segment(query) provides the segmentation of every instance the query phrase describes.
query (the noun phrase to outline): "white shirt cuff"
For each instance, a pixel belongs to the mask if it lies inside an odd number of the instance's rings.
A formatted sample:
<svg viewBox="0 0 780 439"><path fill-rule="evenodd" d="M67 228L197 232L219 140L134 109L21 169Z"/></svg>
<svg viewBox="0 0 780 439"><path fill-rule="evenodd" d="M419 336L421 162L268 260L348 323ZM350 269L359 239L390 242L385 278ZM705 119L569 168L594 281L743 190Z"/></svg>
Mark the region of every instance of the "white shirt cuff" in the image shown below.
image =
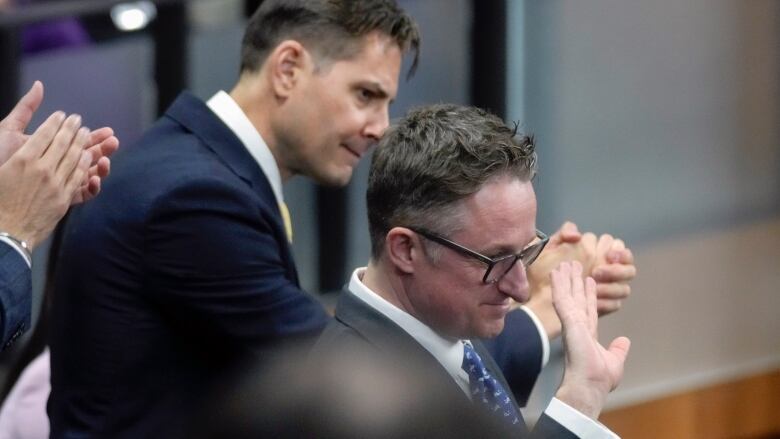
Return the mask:
<svg viewBox="0 0 780 439"><path fill-rule="evenodd" d="M27 253L17 244L13 241L2 236L0 236L0 242L6 243L17 251L27 264L30 269L31 267L31 263L32 261L28 259Z"/></svg>
<svg viewBox="0 0 780 439"><path fill-rule="evenodd" d="M615 439L620 439L620 437L596 420L591 419L554 396L544 412L545 414L582 439L600 439L604 438Z"/></svg>
<svg viewBox="0 0 780 439"><path fill-rule="evenodd" d="M549 360L550 352L550 345L548 337L546 332L541 322L532 310L525 305L521 305L520 308L526 312L529 316L536 327L540 337L542 346L542 359L541 368L544 368L547 364Z"/></svg>

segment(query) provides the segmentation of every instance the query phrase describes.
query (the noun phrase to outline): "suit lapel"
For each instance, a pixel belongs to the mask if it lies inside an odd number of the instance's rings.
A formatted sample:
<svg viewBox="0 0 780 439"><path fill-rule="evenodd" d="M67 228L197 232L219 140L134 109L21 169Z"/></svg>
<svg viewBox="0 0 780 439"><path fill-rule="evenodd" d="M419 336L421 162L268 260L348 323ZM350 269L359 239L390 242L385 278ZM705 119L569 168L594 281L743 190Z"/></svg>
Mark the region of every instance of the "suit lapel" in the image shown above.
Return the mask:
<svg viewBox="0 0 780 439"><path fill-rule="evenodd" d="M290 268L289 274L296 284L298 283L297 273L287 237L281 213L270 183L260 167L237 136L217 117L205 103L190 93L183 91L164 114L178 123L200 139L207 148L228 168L258 194L260 200L266 207L265 211L274 212L268 216L276 238L280 243L280 247L284 249L282 256Z"/></svg>
<svg viewBox="0 0 780 439"><path fill-rule="evenodd" d="M412 356L417 363L427 371L435 371L432 375L439 379L438 388L447 389L448 394L458 395L468 401L469 399L437 359L433 356L412 337L398 325L368 305L345 289L340 295L336 309L335 318L343 324L353 329L381 352L393 354L400 352L404 355Z"/></svg>

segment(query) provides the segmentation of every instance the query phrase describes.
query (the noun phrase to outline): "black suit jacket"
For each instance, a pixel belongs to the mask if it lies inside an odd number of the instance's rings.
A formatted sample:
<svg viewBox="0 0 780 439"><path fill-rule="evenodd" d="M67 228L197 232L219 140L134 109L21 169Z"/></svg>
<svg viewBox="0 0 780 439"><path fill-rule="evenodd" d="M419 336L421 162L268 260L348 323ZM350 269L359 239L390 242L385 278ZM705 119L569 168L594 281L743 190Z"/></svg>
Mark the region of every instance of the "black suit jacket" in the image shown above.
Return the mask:
<svg viewBox="0 0 780 439"><path fill-rule="evenodd" d="M72 213L65 230L57 272L51 337L52 391L48 409L53 437L175 437L186 420L181 417L202 399L221 376L247 356L265 356L282 343L319 334L328 318L319 302L299 288L295 267L276 200L268 180L240 141L201 100L184 93L139 143L123 150L114 158L111 178L107 180L99 197Z"/></svg>
<svg viewBox="0 0 780 439"><path fill-rule="evenodd" d="M397 352L402 357L411 356L417 365L425 368L434 382L429 386L442 394L442 401L451 398L468 400L467 396L438 361L410 335L395 323L348 291L343 291L339 299L334 320L329 323L315 345L313 356L317 356L342 350L346 352L365 352L369 355L373 352L392 355ZM532 432L528 432L522 437L557 438L576 438L574 434L543 413ZM490 354L478 340L471 341L492 376L499 380L506 390L510 387Z"/></svg>
<svg viewBox="0 0 780 439"><path fill-rule="evenodd" d="M31 280L31 271L21 255L13 248L4 242L0 242L0 350L7 348L30 326L31 300L32 293Z"/></svg>

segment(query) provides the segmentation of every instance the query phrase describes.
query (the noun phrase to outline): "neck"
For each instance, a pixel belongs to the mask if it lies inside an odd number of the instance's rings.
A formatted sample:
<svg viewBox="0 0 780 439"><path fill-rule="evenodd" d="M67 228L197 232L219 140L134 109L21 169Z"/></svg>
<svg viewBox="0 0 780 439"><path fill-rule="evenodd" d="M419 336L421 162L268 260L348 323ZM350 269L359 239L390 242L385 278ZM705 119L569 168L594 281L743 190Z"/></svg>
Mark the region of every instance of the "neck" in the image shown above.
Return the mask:
<svg viewBox="0 0 780 439"><path fill-rule="evenodd" d="M254 74L244 73L239 81L229 93L231 97L241 109L258 132L268 147L278 166L283 183L287 182L293 175L281 160L279 142L274 133L272 115L273 96L270 96L261 83L260 73Z"/></svg>
<svg viewBox="0 0 780 439"><path fill-rule="evenodd" d="M402 280L379 261L370 260L361 280L364 285L372 291L396 307L417 318L418 318L406 295L406 285Z"/></svg>

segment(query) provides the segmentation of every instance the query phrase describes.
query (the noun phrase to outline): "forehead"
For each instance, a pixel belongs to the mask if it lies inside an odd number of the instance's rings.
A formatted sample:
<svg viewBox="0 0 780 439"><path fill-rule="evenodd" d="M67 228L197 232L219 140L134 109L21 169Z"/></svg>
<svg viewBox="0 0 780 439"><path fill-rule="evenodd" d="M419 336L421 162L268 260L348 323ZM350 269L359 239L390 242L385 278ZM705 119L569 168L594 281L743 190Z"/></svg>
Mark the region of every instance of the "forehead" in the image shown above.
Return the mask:
<svg viewBox="0 0 780 439"><path fill-rule="evenodd" d="M333 80L339 80L353 82L363 81L373 83L381 88L388 95L392 97L396 95L403 53L395 40L390 37L379 32L372 32L360 38L357 51L347 58L331 61L325 68L323 75Z"/></svg>
<svg viewBox="0 0 780 439"><path fill-rule="evenodd" d="M477 192L463 200L462 205L463 218L462 227L459 235L465 240L473 242L483 248L522 248L535 237L537 207L535 193L531 182L511 177L501 177L486 184Z"/></svg>

